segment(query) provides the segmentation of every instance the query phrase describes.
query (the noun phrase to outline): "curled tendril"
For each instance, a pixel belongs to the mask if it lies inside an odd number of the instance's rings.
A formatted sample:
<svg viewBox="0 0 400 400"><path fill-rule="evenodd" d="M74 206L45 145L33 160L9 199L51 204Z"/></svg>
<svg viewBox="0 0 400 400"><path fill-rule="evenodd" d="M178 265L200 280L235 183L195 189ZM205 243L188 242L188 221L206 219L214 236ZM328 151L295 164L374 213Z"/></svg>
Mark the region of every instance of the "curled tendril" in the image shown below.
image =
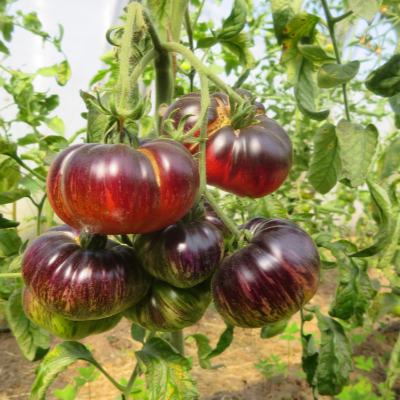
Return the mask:
<svg viewBox="0 0 400 400"><path fill-rule="evenodd" d="M120 44L114 41L111 37L111 33L115 30L120 29L124 29L124 26L114 26L110 28L109 28L106 34L106 40L112 45L118 47L120 46Z"/></svg>

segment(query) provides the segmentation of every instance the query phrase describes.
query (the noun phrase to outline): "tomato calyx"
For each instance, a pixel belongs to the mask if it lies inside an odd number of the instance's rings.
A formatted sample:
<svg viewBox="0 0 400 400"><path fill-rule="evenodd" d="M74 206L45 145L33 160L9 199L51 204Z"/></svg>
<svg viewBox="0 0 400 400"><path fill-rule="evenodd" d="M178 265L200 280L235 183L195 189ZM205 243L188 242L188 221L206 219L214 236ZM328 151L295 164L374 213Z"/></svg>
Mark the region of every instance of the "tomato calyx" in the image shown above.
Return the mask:
<svg viewBox="0 0 400 400"><path fill-rule="evenodd" d="M230 253L234 253L249 244L253 237L253 235L251 231L247 229L245 229L241 231L242 233L239 239L238 238L234 236L229 240L228 244L228 248L226 252Z"/></svg>
<svg viewBox="0 0 400 400"><path fill-rule="evenodd" d="M179 222L188 223L204 220L205 215L205 211L204 200L202 197L192 208Z"/></svg>
<svg viewBox="0 0 400 400"><path fill-rule="evenodd" d="M254 101L250 102L251 101L246 101L246 102L238 106L235 111L230 121L230 125L236 130L244 128L248 126L258 124L260 121L254 118L258 113L257 108L253 105Z"/></svg>
<svg viewBox="0 0 400 400"><path fill-rule="evenodd" d="M161 138L173 139L174 140L180 142L181 138L184 133L184 131L185 125L188 119L194 115L192 114L187 114L182 117L179 122L177 129L175 129L173 125L174 121L172 118L175 113L179 111L179 108L178 108L174 110L169 114L167 119L163 121L163 125L164 131L168 134L166 135L162 135ZM197 143L200 139L196 138Z"/></svg>
<svg viewBox="0 0 400 400"><path fill-rule="evenodd" d="M83 250L104 250L106 247L108 239L107 235L101 234L93 234L85 232L81 232L79 235L79 243Z"/></svg>

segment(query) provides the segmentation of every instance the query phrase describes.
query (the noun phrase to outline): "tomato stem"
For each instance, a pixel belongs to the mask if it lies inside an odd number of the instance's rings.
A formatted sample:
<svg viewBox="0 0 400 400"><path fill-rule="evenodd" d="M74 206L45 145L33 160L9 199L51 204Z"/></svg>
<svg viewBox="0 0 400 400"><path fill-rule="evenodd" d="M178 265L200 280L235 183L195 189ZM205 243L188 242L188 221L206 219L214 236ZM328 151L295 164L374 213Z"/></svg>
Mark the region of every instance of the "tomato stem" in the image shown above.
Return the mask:
<svg viewBox="0 0 400 400"><path fill-rule="evenodd" d="M7 154L12 158L19 164L31 173L40 180L44 182L46 182L46 178L37 173L25 164L21 158L16 154Z"/></svg>
<svg viewBox="0 0 400 400"><path fill-rule="evenodd" d="M47 197L47 194L46 191L40 203L38 204L37 205L38 212L37 217L37 236L40 236L41 230L41 217L44 204Z"/></svg>
<svg viewBox="0 0 400 400"><path fill-rule="evenodd" d="M173 332L171 334L171 342L172 346L176 348L182 356L185 356L185 343L183 329L175 332Z"/></svg>
<svg viewBox="0 0 400 400"><path fill-rule="evenodd" d="M185 12L188 8L188 0L172 0L171 5L171 10L169 24L171 36L173 41L179 43L184 16Z"/></svg>
<svg viewBox="0 0 400 400"><path fill-rule="evenodd" d="M210 204L215 211L223 222L224 222L237 239L240 239L242 235L240 231L237 228L235 224L223 211L207 188L206 188L204 192L206 199Z"/></svg>
<svg viewBox="0 0 400 400"><path fill-rule="evenodd" d="M20 273L3 273L1 274L0 275L0 279L3 278L22 278L22 274Z"/></svg>

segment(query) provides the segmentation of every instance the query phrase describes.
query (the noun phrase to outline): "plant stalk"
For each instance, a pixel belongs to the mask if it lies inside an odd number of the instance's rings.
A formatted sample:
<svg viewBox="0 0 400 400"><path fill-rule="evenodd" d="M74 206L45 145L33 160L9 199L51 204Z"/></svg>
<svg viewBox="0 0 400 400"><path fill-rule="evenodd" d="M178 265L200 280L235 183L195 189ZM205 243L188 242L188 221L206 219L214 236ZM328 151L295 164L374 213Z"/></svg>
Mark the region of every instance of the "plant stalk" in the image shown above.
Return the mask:
<svg viewBox="0 0 400 400"><path fill-rule="evenodd" d="M185 13L188 7L188 0L172 0L171 5L171 16L169 22L170 31L171 35L173 41L179 43L181 32L183 22Z"/></svg>
<svg viewBox="0 0 400 400"><path fill-rule="evenodd" d="M182 356L185 356L185 343L183 329L175 332L173 332L171 334L171 342L172 346L176 348Z"/></svg>
<svg viewBox="0 0 400 400"><path fill-rule="evenodd" d="M20 273L3 273L1 274L0 275L0 279L3 278L22 278L22 274Z"/></svg>
<svg viewBox="0 0 400 400"><path fill-rule="evenodd" d="M8 155L12 158L19 164L24 168L27 170L40 180L44 182L46 182L46 178L42 176L34 171L28 166L27 166L19 156L15 154L12 155Z"/></svg>
<svg viewBox="0 0 400 400"><path fill-rule="evenodd" d="M37 206L38 211L37 218L37 236L40 236L41 230L41 217L44 204L47 197L47 193L45 193L41 201Z"/></svg>

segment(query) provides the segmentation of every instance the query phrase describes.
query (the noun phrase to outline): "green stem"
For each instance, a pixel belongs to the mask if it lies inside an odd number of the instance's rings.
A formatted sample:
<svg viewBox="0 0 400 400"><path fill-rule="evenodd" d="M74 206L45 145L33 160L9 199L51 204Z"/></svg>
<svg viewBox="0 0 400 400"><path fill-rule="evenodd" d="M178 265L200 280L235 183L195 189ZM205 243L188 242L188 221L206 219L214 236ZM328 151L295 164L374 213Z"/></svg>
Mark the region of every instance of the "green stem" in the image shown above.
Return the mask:
<svg viewBox="0 0 400 400"><path fill-rule="evenodd" d="M188 0L172 0L171 5L171 14L169 24L171 36L173 41L179 43L182 25L184 18L185 11L188 7Z"/></svg>
<svg viewBox="0 0 400 400"><path fill-rule="evenodd" d="M24 168L27 170L40 180L44 182L46 182L46 178L42 176L34 171L24 163L22 159L16 154L11 154L13 155L8 155L12 158L19 164Z"/></svg>
<svg viewBox="0 0 400 400"><path fill-rule="evenodd" d="M124 394L129 398L133 385L140 371L140 367L139 363L137 363L127 384L124 390Z"/></svg>
<svg viewBox="0 0 400 400"><path fill-rule="evenodd" d="M101 365L96 362L94 365L103 373L106 377L120 392L125 393L125 387L121 385L112 378L104 369Z"/></svg>
<svg viewBox="0 0 400 400"><path fill-rule="evenodd" d="M159 54L156 50L152 49L151 50L146 53L146 54L140 61L136 66L129 78L129 82L132 88L135 85L138 80L140 76L144 71L147 65L156 58L157 58Z"/></svg>
<svg viewBox="0 0 400 400"><path fill-rule="evenodd" d="M21 278L22 276L22 274L20 273L4 273L0 274L0 279L3 278Z"/></svg>
<svg viewBox="0 0 400 400"><path fill-rule="evenodd" d="M332 22L335 24L345 19L349 16L353 14L353 11L350 10L343 14L337 17L332 18Z"/></svg>
<svg viewBox="0 0 400 400"><path fill-rule="evenodd" d="M200 134L199 157L199 163L200 185L199 192L200 196L203 194L206 188L206 183L207 179L206 174L206 147L207 135L208 113L208 108L210 104L210 98L208 88L208 82L206 76L200 76L201 82L201 108L201 114L203 114L201 122Z"/></svg>
<svg viewBox="0 0 400 400"><path fill-rule="evenodd" d="M205 0L202 0L202 1L196 15L195 19L193 23L193 31L195 31L195 30L199 16L200 16L205 3Z"/></svg>
<svg viewBox="0 0 400 400"><path fill-rule="evenodd" d="M207 187L204 192L205 197L215 211L223 222L224 222L234 235L239 239L241 238L241 233L236 227L235 223L228 217L226 215L219 206L218 204L212 195L208 190Z"/></svg>
<svg viewBox="0 0 400 400"><path fill-rule="evenodd" d="M327 0L321 0L324 10L326 17L328 28L334 49L337 63L341 65L341 59L338 44L335 35L335 24L344 18L344 15L348 16L347 13L339 17L333 18L331 14ZM346 84L342 85L346 117L348 121L351 121L350 116L349 106L347 94L346 89Z"/></svg>
<svg viewBox="0 0 400 400"><path fill-rule="evenodd" d="M227 93L240 105L246 101L241 97L224 82L209 68L204 65L189 49L182 45L177 43L163 43L163 47L169 52L175 52L181 54L185 59L191 63L198 73L204 75L214 83L222 90Z"/></svg>
<svg viewBox="0 0 400 400"><path fill-rule="evenodd" d="M151 38L153 45L154 49L158 52L163 52L162 44L157 32L151 20L151 19L146 10L143 9L143 17L147 27L147 31L149 34Z"/></svg>
<svg viewBox="0 0 400 400"><path fill-rule="evenodd" d="M189 5L186 9L185 16L185 26L189 41L189 47L192 52L194 52L193 32L189 11ZM196 71L192 66L188 75L190 82L190 91L193 92L194 88L194 79L196 72Z"/></svg>
<svg viewBox="0 0 400 400"><path fill-rule="evenodd" d="M44 204L47 197L47 193L45 193L41 201L37 206L38 210L37 219L37 236L40 236L41 230L41 217Z"/></svg>
<svg viewBox="0 0 400 400"><path fill-rule="evenodd" d="M176 348L182 356L185 356L185 342L184 338L183 329L175 332L173 332L171 334L171 342L172 346Z"/></svg>

